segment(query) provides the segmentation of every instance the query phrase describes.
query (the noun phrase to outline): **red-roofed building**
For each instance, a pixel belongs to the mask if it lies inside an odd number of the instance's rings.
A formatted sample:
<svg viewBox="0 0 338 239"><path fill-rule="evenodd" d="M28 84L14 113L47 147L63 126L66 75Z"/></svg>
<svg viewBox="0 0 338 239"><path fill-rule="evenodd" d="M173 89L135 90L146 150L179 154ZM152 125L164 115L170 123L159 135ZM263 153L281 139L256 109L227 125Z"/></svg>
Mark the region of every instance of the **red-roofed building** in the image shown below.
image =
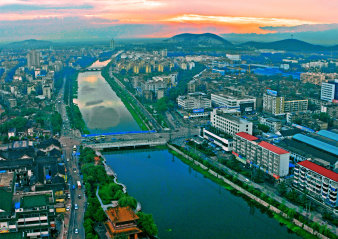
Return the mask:
<svg viewBox="0 0 338 239"><path fill-rule="evenodd" d="M244 132L240 132L236 134L238 136L247 140L252 141L258 140L258 138L254 136Z"/></svg>
<svg viewBox="0 0 338 239"><path fill-rule="evenodd" d="M258 144L259 146L269 150L275 153L280 155L283 154L288 154L289 152L283 149L269 143L264 141L263 141Z"/></svg>
<svg viewBox="0 0 338 239"><path fill-rule="evenodd" d="M338 174L334 172L316 164L310 161L306 160L298 163L295 168L294 173L294 180L293 182L294 186L302 190L306 190L309 195L326 204L332 207L337 207L338 205L337 197L338 185Z"/></svg>
<svg viewBox="0 0 338 239"><path fill-rule="evenodd" d="M258 138L244 132L240 132L234 135L233 153L240 162L250 164L258 168L269 174L277 179L280 177L287 176L289 172L289 163L290 153L276 146L271 144L264 141L259 142Z"/></svg>

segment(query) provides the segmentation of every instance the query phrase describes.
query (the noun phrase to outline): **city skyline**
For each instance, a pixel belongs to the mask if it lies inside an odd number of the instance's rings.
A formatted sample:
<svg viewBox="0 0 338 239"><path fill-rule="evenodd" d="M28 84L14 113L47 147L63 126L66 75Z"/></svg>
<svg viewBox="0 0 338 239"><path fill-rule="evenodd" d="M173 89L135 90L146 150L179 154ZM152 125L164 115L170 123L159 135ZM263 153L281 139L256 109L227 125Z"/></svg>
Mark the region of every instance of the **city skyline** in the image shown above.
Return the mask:
<svg viewBox="0 0 338 239"><path fill-rule="evenodd" d="M67 0L60 1L49 0L42 3L36 0L25 1L21 0L5 0L0 3L0 30L1 34L0 41L22 40L31 38L42 39L53 39L57 40L64 39L101 39L105 35L116 38L164 38L185 32L198 33L211 32L217 34L228 34L232 33L239 34L273 34L324 31L322 32L338 31L338 20L334 10L338 8L338 3L332 0L322 4L315 0L307 1L301 0L293 1L273 2L265 0L260 0L253 3L247 0L242 0L234 2L217 0L212 2L196 1L186 1L182 2L162 0L140 0L96 1L92 0L78 1L74 4Z"/></svg>

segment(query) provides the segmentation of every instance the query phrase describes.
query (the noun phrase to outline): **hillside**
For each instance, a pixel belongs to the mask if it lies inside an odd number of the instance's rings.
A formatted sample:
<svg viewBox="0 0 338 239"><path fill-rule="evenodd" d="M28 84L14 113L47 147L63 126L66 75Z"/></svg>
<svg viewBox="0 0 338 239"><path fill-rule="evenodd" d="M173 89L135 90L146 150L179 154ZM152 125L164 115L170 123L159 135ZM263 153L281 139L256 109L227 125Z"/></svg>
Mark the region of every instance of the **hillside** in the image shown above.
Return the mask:
<svg viewBox="0 0 338 239"><path fill-rule="evenodd" d="M319 46L321 45L315 45L302 41L294 39L287 39L278 41L270 42L257 42L251 41L240 45L243 47L251 47L259 49L272 49L276 50L297 51L324 51L329 49L329 47Z"/></svg>
<svg viewBox="0 0 338 239"><path fill-rule="evenodd" d="M8 43L10 44L3 45L3 47L12 48L44 48L49 47L54 44L52 43L54 42L48 41L32 39L30 39L28 40L20 41L16 42Z"/></svg>
<svg viewBox="0 0 338 239"><path fill-rule="evenodd" d="M215 45L220 46L220 45L227 46L232 46L232 43L217 35L211 33L197 34L186 33L182 34L176 35L166 40L164 40L168 43L172 43L188 45L202 45L211 46Z"/></svg>

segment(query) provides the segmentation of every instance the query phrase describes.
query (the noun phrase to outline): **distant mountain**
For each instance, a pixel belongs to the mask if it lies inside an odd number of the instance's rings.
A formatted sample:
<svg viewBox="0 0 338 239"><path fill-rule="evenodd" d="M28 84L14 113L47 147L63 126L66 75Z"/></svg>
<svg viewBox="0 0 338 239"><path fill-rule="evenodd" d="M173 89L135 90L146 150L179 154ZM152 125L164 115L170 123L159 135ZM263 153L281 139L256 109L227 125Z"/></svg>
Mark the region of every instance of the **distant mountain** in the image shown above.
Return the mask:
<svg viewBox="0 0 338 239"><path fill-rule="evenodd" d="M22 41L14 42L4 45L4 47L11 48L42 48L49 47L54 44L52 43L54 42L48 41L32 39L30 39Z"/></svg>
<svg viewBox="0 0 338 239"><path fill-rule="evenodd" d="M215 34L210 33L198 34L185 33L177 35L165 40L168 43L172 43L190 45L205 45L209 46L216 45L220 46L221 45L226 46L228 47L233 46L232 43L219 36Z"/></svg>
<svg viewBox="0 0 338 239"><path fill-rule="evenodd" d="M287 39L278 41L270 42L258 42L252 41L241 44L242 47L251 47L259 49L272 49L276 50L295 51L326 51L331 49L333 47L326 47L318 45L311 44L306 42L294 39Z"/></svg>

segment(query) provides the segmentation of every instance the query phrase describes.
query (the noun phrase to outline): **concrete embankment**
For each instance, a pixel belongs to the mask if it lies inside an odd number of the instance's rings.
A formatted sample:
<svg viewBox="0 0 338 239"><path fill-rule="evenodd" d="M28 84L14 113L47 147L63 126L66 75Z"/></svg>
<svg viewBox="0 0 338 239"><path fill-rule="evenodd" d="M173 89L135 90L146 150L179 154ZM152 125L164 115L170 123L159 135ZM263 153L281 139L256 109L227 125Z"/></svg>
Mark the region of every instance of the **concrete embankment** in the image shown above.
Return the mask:
<svg viewBox="0 0 338 239"><path fill-rule="evenodd" d="M220 175L212 170L207 168L207 167L186 154L175 147L169 144L168 145L169 149L173 150L174 151L183 157L187 159L212 175L216 178L220 179L232 187L236 190L247 196L249 198L255 201L269 210L273 213L277 214L288 220L289 220L288 215L277 208L254 195L243 188L237 185L231 181ZM305 224L296 219L292 219L291 222L301 228L313 235L314 235L319 238L325 239L329 239L329 238L321 234L317 231L315 231L311 228Z"/></svg>

